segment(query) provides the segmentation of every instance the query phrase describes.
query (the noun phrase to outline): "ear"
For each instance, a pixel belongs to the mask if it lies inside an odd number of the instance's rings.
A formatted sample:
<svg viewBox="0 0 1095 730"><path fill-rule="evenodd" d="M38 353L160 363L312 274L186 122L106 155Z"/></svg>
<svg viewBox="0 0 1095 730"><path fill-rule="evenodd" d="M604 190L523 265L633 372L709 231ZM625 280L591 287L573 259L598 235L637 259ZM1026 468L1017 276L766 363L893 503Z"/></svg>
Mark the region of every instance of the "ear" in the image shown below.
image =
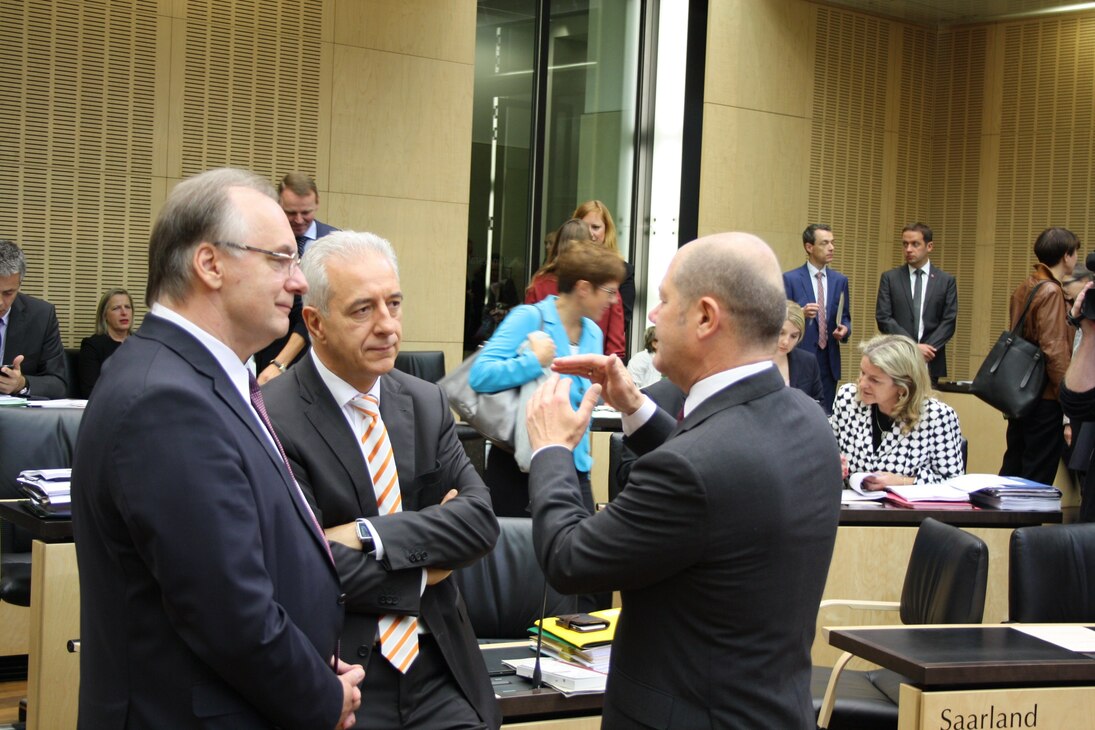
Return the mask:
<svg viewBox="0 0 1095 730"><path fill-rule="evenodd" d="M697 337L703 339L718 334L722 319L726 314L712 297L705 296L699 298L694 306L698 315L697 328Z"/></svg>
<svg viewBox="0 0 1095 730"><path fill-rule="evenodd" d="M207 288L213 290L219 290L224 284L224 261L220 250L210 242L201 242L194 250L191 261L195 279L199 281Z"/></svg>
<svg viewBox="0 0 1095 730"><path fill-rule="evenodd" d="M302 319L306 326L313 341L325 342L325 335L322 318L317 308L313 306L309 305L302 308Z"/></svg>

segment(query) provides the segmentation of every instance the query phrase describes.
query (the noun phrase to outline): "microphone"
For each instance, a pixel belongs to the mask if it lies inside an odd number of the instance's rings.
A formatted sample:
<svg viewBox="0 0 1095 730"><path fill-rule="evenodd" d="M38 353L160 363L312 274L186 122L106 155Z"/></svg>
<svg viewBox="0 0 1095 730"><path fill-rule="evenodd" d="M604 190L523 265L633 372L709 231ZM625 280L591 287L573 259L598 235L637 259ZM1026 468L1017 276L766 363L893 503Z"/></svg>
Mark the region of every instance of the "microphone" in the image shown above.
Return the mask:
<svg viewBox="0 0 1095 730"><path fill-rule="evenodd" d="M539 689L543 687L541 661L544 626L545 619L548 583L545 575L540 614L539 629L537 633L536 654L533 673L531 678L534 689Z"/></svg>

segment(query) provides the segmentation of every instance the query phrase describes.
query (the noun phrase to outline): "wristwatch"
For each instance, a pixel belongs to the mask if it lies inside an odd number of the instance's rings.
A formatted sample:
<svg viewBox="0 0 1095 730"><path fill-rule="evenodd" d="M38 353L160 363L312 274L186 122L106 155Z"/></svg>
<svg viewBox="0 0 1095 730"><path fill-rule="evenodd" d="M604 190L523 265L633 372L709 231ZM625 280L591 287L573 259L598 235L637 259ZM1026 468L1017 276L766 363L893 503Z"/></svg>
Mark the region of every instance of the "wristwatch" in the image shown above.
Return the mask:
<svg viewBox="0 0 1095 730"><path fill-rule="evenodd" d="M369 529L365 519L359 517L356 521L357 536L362 545L362 551L366 554L370 554L375 552L375 545L373 536Z"/></svg>
<svg viewBox="0 0 1095 730"><path fill-rule="evenodd" d="M273 365L282 373L286 372L287 366L274 359L269 363Z"/></svg>
<svg viewBox="0 0 1095 730"><path fill-rule="evenodd" d="M1082 311L1080 317L1073 317L1072 312L1071 306L1066 312L1066 321L1072 326L1077 328L1081 327L1081 325L1083 318Z"/></svg>

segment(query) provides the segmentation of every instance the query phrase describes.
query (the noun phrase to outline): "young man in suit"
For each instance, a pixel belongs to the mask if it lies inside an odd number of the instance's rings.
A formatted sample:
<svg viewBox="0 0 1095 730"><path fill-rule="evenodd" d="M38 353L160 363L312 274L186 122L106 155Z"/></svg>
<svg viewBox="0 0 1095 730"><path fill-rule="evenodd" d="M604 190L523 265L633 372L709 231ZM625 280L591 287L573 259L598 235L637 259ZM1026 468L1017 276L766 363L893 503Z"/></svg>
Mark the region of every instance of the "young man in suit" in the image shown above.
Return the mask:
<svg viewBox="0 0 1095 730"><path fill-rule="evenodd" d="M846 342L850 334L850 297L847 277L831 268L834 251L834 236L829 225L811 224L804 230L802 238L807 260L803 266L784 273L783 278L786 297L802 306L807 322L799 349L814 353L818 363L824 395L822 405L826 413L831 413L837 383L841 376L840 343Z"/></svg>
<svg viewBox="0 0 1095 730"><path fill-rule="evenodd" d="M0 367L0 394L25 397L64 398L67 391L67 381L64 365L64 352L55 308L52 304L19 292L26 273L25 257L20 248L12 241L0 240L0 363L8 367Z"/></svg>
<svg viewBox="0 0 1095 730"><path fill-rule="evenodd" d="M341 638L342 656L367 665L358 728L498 728L500 716L486 669L457 587L448 577L452 569L475 561L492 549L499 533L488 491L460 445L446 397L438 386L393 369L401 338L402 296L395 255L387 241L373 234L346 231L333 234L311 245L302 266L310 285L303 312L313 348L289 373L264 387L270 415L295 473L327 535L347 599L347 617Z"/></svg>
<svg viewBox="0 0 1095 730"><path fill-rule="evenodd" d="M297 252L301 257L312 242L338 229L315 219L319 203L319 194L315 181L305 173L291 172L281 179L277 186L279 202L288 219L297 243ZM275 378L300 359L308 346L308 332L301 315L302 303L301 296L296 296L290 314L290 324L287 332L255 354L256 368L260 385Z"/></svg>
<svg viewBox="0 0 1095 730"><path fill-rule="evenodd" d="M933 232L929 226L919 222L905 226L902 232L902 244L906 264L882 273L876 301L876 322L881 333L904 335L914 340L928 365L930 375L934 383L947 374L945 345L954 334L958 309L957 287L953 277L930 263L929 257L933 250Z"/></svg>
<svg viewBox="0 0 1095 730"><path fill-rule="evenodd" d="M330 551L270 427L256 382L243 361L263 342L285 328L293 296L305 290L291 231L268 182L243 170L220 169L190 178L173 188L152 230L149 254L148 301L151 308L141 327L111 359L84 414L74 457L73 525L80 576L81 639L79 721L86 728L340 728L352 723L364 669L339 662L336 656L344 601Z"/></svg>
<svg viewBox="0 0 1095 730"><path fill-rule="evenodd" d="M835 540L840 506L841 464L835 438L816 402L800 390L787 387L771 358L787 311L777 258L762 240L746 234L717 234L680 248L660 288L660 302L651 315L660 342L655 366L687 394L681 422L640 393L616 356L574 356L555 360L556 373L582 374L595 381L575 414L562 381L554 374L530 399L527 421L534 453L530 474L534 536L539 559L552 585L564 593L620 589L624 607L616 629L604 707L605 728L813 728L810 652L817 612ZM584 509L568 451L578 442L598 397L620 410L628 445L638 453L625 489L604 509L590 516ZM788 458L786 434L810 434L794 443L794 458Z"/></svg>

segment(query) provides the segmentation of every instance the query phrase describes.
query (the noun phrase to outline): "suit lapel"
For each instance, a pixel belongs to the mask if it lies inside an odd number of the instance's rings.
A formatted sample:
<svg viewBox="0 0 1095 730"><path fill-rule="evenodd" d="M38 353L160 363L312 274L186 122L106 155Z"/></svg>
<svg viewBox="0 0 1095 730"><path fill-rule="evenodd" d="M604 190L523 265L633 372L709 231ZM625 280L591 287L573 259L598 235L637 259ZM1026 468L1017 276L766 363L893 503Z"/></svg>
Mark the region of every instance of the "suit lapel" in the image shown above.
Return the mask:
<svg viewBox="0 0 1095 730"><path fill-rule="evenodd" d="M349 426L341 409L320 377L311 357L304 357L295 366L302 400L305 404L304 414L329 448L339 464L346 473L357 498L361 514L366 517L378 515L375 493L357 435Z"/></svg>
<svg viewBox="0 0 1095 730"><path fill-rule="evenodd" d="M23 354L26 326L26 303L23 294L19 293L14 300L8 318L8 323L4 333L4 346L3 355L5 364L9 363L18 355Z"/></svg>
<svg viewBox="0 0 1095 730"><path fill-rule="evenodd" d="M414 456L416 452L415 430L413 426L413 402L410 396L403 388L397 377L390 373L381 377L380 384L381 389L380 410L394 453L402 498L403 510L413 511L418 509L418 495L414 487L416 477Z"/></svg>
<svg viewBox="0 0 1095 730"><path fill-rule="evenodd" d="M220 365L209 351L195 338L178 326L154 315L145 316L138 335L157 340L174 351L194 369L196 374L210 379L213 391L228 409L232 411L261 446L273 463L282 479L282 483L298 513L317 545L321 547L330 564L331 554L295 480L290 475L286 464L252 411L250 404L245 402Z"/></svg>

